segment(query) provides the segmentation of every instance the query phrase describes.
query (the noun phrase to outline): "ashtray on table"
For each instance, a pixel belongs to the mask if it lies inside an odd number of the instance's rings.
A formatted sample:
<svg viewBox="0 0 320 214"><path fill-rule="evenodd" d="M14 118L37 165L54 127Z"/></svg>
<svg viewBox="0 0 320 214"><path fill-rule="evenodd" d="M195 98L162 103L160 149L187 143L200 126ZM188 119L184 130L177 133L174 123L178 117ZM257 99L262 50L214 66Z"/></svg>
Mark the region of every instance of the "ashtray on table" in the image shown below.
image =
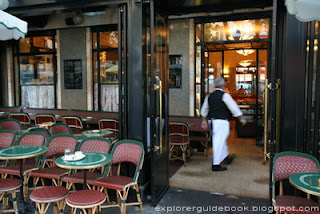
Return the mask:
<svg viewBox="0 0 320 214"><path fill-rule="evenodd" d="M63 156L61 159L64 161L77 161L82 159L86 157L85 156L84 154L80 155L76 155L72 154L72 155Z"/></svg>

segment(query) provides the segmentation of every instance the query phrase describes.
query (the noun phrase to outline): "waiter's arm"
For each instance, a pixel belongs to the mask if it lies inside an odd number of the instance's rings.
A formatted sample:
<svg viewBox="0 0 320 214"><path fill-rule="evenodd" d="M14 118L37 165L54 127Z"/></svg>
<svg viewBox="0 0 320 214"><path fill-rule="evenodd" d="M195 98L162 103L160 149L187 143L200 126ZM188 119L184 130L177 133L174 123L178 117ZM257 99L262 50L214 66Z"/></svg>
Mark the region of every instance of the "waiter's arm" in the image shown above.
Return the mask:
<svg viewBox="0 0 320 214"><path fill-rule="evenodd" d="M209 112L209 108L208 97L210 95L207 95L204 100L204 102L201 108L200 114L202 117L202 122L201 126L203 129L207 129L208 127L208 122L207 117Z"/></svg>
<svg viewBox="0 0 320 214"><path fill-rule="evenodd" d="M237 117L242 124L243 125L245 125L247 121L246 120L246 119L242 117L243 114L236 102L233 99L230 94L226 93L225 92L222 98L223 101L226 105L230 111L233 117Z"/></svg>

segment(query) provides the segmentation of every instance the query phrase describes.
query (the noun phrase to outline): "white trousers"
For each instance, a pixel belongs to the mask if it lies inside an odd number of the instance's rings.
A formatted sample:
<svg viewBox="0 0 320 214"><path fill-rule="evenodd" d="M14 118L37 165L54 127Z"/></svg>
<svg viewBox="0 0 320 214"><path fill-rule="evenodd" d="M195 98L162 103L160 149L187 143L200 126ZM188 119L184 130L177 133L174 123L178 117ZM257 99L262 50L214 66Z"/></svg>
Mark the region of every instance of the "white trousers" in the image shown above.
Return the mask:
<svg viewBox="0 0 320 214"><path fill-rule="evenodd" d="M213 165L218 165L227 157L229 153L228 152L227 139L229 135L230 131L230 125L228 120L224 120L216 119L212 121L212 138L213 158Z"/></svg>

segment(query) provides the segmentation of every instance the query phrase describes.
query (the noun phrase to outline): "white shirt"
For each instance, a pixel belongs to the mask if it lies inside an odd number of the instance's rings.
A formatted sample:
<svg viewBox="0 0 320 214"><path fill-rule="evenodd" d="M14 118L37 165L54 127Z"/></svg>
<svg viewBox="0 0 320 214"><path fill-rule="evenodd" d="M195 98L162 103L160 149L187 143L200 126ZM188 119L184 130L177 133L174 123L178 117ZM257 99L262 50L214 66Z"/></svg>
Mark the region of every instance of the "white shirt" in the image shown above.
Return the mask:
<svg viewBox="0 0 320 214"><path fill-rule="evenodd" d="M227 107L230 111L233 117L238 117L243 115L243 114L240 109L236 102L233 99L230 94L226 93L224 93L222 97L222 101L226 104ZM209 95L207 95L204 100L204 102L201 108L201 109L200 113L202 117L207 117L209 112L209 104L208 99ZM223 89L217 88L214 90L219 90L223 91Z"/></svg>

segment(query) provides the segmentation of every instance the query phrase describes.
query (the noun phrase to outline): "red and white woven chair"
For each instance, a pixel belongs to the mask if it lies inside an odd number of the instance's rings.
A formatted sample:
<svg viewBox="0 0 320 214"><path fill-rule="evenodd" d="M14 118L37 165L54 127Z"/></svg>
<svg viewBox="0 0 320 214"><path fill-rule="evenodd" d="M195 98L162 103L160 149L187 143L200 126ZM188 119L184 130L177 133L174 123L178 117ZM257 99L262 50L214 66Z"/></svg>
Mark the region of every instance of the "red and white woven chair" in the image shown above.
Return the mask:
<svg viewBox="0 0 320 214"><path fill-rule="evenodd" d="M29 129L29 132L41 132L45 135L46 141L46 143L51 136L51 134L48 129L44 128L37 127L33 127Z"/></svg>
<svg viewBox="0 0 320 214"><path fill-rule="evenodd" d="M24 126L24 128L26 128L30 127L31 123L31 121L30 117L27 113L19 112L13 112L15 113L10 113L9 115L9 119L14 119L19 121L22 126Z"/></svg>
<svg viewBox="0 0 320 214"><path fill-rule="evenodd" d="M14 131L6 130L0 130L0 149L2 148L6 148L12 146L14 144L15 138L16 138L15 133ZM3 166L5 166L7 163L7 161L0 161L0 165Z"/></svg>
<svg viewBox="0 0 320 214"><path fill-rule="evenodd" d="M49 140L47 144L48 150L45 156L41 166L40 169L31 172L30 176L33 177L33 185L35 189L40 178L41 178L42 185L45 186L44 178L45 179L51 179L54 185L56 185L56 186L61 184L61 177L69 173L70 172L66 169L65 169L55 166L55 160L56 158L64 155L64 154L65 149L70 149L71 152L74 152L77 144L77 140L73 135L69 134L60 134L52 136Z"/></svg>
<svg viewBox="0 0 320 214"><path fill-rule="evenodd" d="M13 213L18 214L18 210L16 196L16 192L17 190L21 185L20 181L21 180L8 178L9 179L0 179L0 198L4 199L3 200L3 207L9 206L8 205L8 193L11 193L13 204L13 209L8 210L0 209L0 213L15 212Z"/></svg>
<svg viewBox="0 0 320 214"><path fill-rule="evenodd" d="M28 187L27 185L29 180L30 174L30 172L39 169L40 162L41 156L38 157L25 160L25 164L23 164L23 168L24 182L23 184L24 188L24 195L25 199L26 199L28 192ZM45 138L44 134L39 132L29 132L20 136L17 142L17 145L27 145L44 146ZM13 164L4 167L0 167L0 173L2 173L2 178L6 178L8 174L11 175L15 175L19 176L20 174L20 165L18 164Z"/></svg>
<svg viewBox="0 0 320 214"><path fill-rule="evenodd" d="M68 125L69 124L61 123L57 123L53 125L52 125L50 129L51 130L51 134L53 135L58 134L72 134L72 130L71 129Z"/></svg>
<svg viewBox="0 0 320 214"><path fill-rule="evenodd" d="M83 128L83 123L81 117L80 117L76 115L66 115L62 117L62 122L68 124L68 126L72 129L73 133L80 134L83 130L84 126Z"/></svg>
<svg viewBox="0 0 320 214"><path fill-rule="evenodd" d="M35 119L34 119L36 127L37 125L38 127L38 125L43 123L48 122L56 123L56 120L55 115L48 113L39 113L35 115Z"/></svg>
<svg viewBox="0 0 320 214"><path fill-rule="evenodd" d="M108 140L104 138L96 137L90 137L86 138L81 142L79 146L79 150L83 152L93 152L106 153L106 154L109 152L110 144ZM63 177L62 181L67 183L66 186L68 190L70 190L72 186L75 191L74 183L83 183L84 181L84 176L83 172L80 171ZM104 173L104 168L106 167L103 167L100 173L94 172L87 172L87 178L86 182L87 182L88 189L91 189L91 186L96 179L101 178Z"/></svg>
<svg viewBox="0 0 320 214"><path fill-rule="evenodd" d="M107 130L112 131L112 134L106 136L110 141L111 139L111 145L112 145L118 141L119 141L119 123L117 119L111 118L101 118L99 121L99 129L102 130Z"/></svg>
<svg viewBox="0 0 320 214"><path fill-rule="evenodd" d="M143 211L143 207L140 195L138 181L139 173L143 165L144 157L144 148L142 143L138 141L132 140L121 140L114 144L111 153L112 157L113 155L112 163L107 166L106 175L108 175L112 165L117 163L118 167L117 174L115 175L109 176L96 180L94 183L95 186L99 187L100 191L105 191L107 198L108 202L110 202L108 195L107 190L108 189L116 190L118 198L118 204L115 206L119 206L121 210L121 213L126 213L126 206L131 205L139 205L142 213ZM135 172L133 177L125 176L120 174L121 164L126 162L131 163L135 165ZM137 202L127 203L127 199L130 188L134 188L136 192ZM102 208L112 207L116 205L102 205Z"/></svg>
<svg viewBox="0 0 320 214"><path fill-rule="evenodd" d="M319 164L318 160L314 157L308 154L297 152L293 152L290 151L286 152L281 152L277 154L274 158L273 163L273 168L272 183L273 189L272 202L275 209L280 214L280 210L285 213L305 213L309 214L320 213L319 211L315 212L314 209L309 209L311 208L318 207L318 203L310 199L310 195L308 194L307 198L300 197L298 196L284 195L283 188L283 180L289 179L290 176L297 173L306 172L319 172ZM279 191L279 195L276 196L275 190L275 186L278 181L280 186ZM303 208L303 210L299 211L292 209L294 207L299 208Z"/></svg>
<svg viewBox="0 0 320 214"><path fill-rule="evenodd" d="M55 214L62 213L64 213L65 203L65 198L68 194L68 190L64 187L58 186L49 186L45 187L42 187L33 191L30 195L30 197L31 201L35 202L37 210L40 214L46 214L49 207L51 203L55 203Z"/></svg>
<svg viewBox="0 0 320 214"><path fill-rule="evenodd" d="M8 130L17 131L22 130L22 126L20 122L18 120L12 119L5 119L0 121L0 125L3 130Z"/></svg>

